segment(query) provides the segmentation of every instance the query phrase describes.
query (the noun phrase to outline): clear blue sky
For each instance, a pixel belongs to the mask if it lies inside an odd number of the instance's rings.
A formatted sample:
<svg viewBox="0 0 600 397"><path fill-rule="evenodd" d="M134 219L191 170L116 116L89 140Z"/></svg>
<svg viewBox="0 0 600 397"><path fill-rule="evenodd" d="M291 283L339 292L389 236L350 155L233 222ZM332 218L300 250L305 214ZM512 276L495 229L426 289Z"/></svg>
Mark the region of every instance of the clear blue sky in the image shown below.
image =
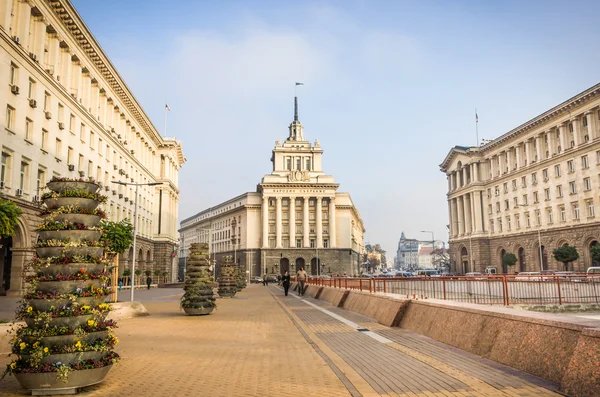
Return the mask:
<svg viewBox="0 0 600 397"><path fill-rule="evenodd" d="M246 191L254 191L262 176L271 170L270 156L275 140L287 137L287 127L293 116L294 81L306 83L299 89L300 115L308 140L319 139L324 150L324 171L335 176L341 191L349 191L365 222L367 242L382 244L392 259L402 230L408 237L430 239L419 230L434 230L436 239L447 240L446 178L437 168L453 145L475 145L474 108L478 109L480 138L494 138L598 82L600 59L600 28L597 22L600 6L597 1L341 1L160 1L74 0L74 4L157 128L162 132L164 101L171 107L166 134L182 140L187 161L180 173L180 219Z"/></svg>

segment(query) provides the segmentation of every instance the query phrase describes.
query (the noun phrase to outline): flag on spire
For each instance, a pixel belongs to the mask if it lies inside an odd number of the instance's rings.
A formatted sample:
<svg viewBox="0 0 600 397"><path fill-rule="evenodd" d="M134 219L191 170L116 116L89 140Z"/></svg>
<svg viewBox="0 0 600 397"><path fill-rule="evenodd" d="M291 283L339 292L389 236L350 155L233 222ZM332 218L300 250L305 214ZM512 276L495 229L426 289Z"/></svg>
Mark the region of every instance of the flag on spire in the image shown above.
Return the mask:
<svg viewBox="0 0 600 397"><path fill-rule="evenodd" d="M304 83L300 82L295 82L295 83L296 86L300 85L304 85Z"/></svg>
<svg viewBox="0 0 600 397"><path fill-rule="evenodd" d="M169 104L165 104L165 106L166 110L170 112L171 110L169 106L167 105Z"/></svg>

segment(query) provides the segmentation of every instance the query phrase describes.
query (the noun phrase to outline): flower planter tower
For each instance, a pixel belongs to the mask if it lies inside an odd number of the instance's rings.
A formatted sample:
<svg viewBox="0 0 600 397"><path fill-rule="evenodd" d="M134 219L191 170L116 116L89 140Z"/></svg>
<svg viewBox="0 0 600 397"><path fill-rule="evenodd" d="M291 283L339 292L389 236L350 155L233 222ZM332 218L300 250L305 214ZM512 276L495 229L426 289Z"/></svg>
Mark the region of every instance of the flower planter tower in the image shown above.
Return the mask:
<svg viewBox="0 0 600 397"><path fill-rule="evenodd" d="M18 358L8 365L7 372L14 375L23 388L30 390L35 395L74 394L84 387L102 382L110 369L120 356L112 350L117 341L111 330L115 325L113 321L105 319L110 309L105 300L110 291L108 284L107 262L103 258L104 248L100 242L102 231L98 226L105 213L96 207L107 198L96 193L100 186L92 181L55 179L46 185L52 192L44 194L42 198L47 208L41 212L44 222L38 227L39 239L35 247L36 255L31 263L35 275L28 277L30 287L17 311L17 318L25 321L26 325L16 329L11 350Z"/></svg>
<svg viewBox="0 0 600 397"><path fill-rule="evenodd" d="M223 257L220 276L218 280L219 282L219 287L218 292L221 297L232 297L236 294L237 290L237 283L235 277L235 270L232 259L232 256L228 255Z"/></svg>
<svg viewBox="0 0 600 397"><path fill-rule="evenodd" d="M207 243L192 243L190 249L191 255L187 262L186 278L184 288L185 292L181 301L181 306L187 315L203 315L210 314L216 306L213 292L214 284L209 268L210 263Z"/></svg>
<svg viewBox="0 0 600 397"><path fill-rule="evenodd" d="M245 275L242 271L241 265L237 265L235 266L236 272L236 286L237 292L239 292L246 287L246 282Z"/></svg>

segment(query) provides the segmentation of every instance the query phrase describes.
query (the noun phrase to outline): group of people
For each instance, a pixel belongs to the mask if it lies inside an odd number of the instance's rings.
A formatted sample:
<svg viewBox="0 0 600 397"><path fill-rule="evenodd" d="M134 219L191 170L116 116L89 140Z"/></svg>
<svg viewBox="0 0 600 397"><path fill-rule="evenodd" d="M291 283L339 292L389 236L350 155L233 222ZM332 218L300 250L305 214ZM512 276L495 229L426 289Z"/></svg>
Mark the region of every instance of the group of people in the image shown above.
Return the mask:
<svg viewBox="0 0 600 397"><path fill-rule="evenodd" d="M303 297L305 289L305 284L309 275L307 273L302 266L296 275L296 279L298 282L298 295ZM288 296L289 289L291 282L291 276L287 270L283 275L278 275L277 278L278 285L282 285L284 288L285 296ZM263 285L266 286L268 285L268 278L266 274L263 277Z"/></svg>

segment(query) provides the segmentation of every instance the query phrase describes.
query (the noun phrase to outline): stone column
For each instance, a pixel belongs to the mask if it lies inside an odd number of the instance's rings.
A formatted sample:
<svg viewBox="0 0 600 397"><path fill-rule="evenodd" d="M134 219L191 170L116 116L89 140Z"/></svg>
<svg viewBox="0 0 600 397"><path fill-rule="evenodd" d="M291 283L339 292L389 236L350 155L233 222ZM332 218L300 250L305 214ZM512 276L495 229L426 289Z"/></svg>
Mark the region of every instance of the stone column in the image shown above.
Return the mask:
<svg viewBox="0 0 600 397"><path fill-rule="evenodd" d="M34 42L32 46L30 46L30 52L33 52L36 56L39 63L42 67L45 63L45 53L44 48L46 33L46 26L45 21L43 16L34 17L34 26L32 30L34 35L32 35Z"/></svg>
<svg viewBox="0 0 600 397"><path fill-rule="evenodd" d="M565 123L563 123L558 126L558 128L560 137L560 141L561 151L565 151L567 149L566 134L566 130Z"/></svg>
<svg viewBox="0 0 600 397"><path fill-rule="evenodd" d="M295 197L290 197L289 200L290 200L289 207L288 226L289 224L289 234L290 248L295 248L296 246L296 237L295 233L296 231L295 226L296 228L295 215Z"/></svg>
<svg viewBox="0 0 600 397"><path fill-rule="evenodd" d="M542 137L543 136L539 135L534 138L536 142L536 150L537 160L538 162L542 160L543 158L542 146L543 142Z"/></svg>
<svg viewBox="0 0 600 397"><path fill-rule="evenodd" d="M578 118L574 118L570 120L573 128L573 136L575 147L578 147L582 142L582 140L580 136L579 125L579 120Z"/></svg>
<svg viewBox="0 0 600 397"><path fill-rule="evenodd" d="M530 165L532 161L531 148L531 144L530 140L528 140L524 142L525 148L525 158L524 165Z"/></svg>
<svg viewBox="0 0 600 397"><path fill-rule="evenodd" d="M475 162L477 163L473 163L473 181L475 182L479 182L480 180L479 170L480 164L479 162Z"/></svg>
<svg viewBox="0 0 600 397"><path fill-rule="evenodd" d="M495 171L494 156L493 156L489 158L490 169L491 175L491 179L493 179L496 175Z"/></svg>
<svg viewBox="0 0 600 397"><path fill-rule="evenodd" d="M304 196L303 201L304 199L303 206L303 244L304 248L310 248L309 224L309 197Z"/></svg>
<svg viewBox="0 0 600 397"><path fill-rule="evenodd" d="M448 191L449 192L453 191L452 190L452 188L451 175L447 175Z"/></svg>
<svg viewBox="0 0 600 397"><path fill-rule="evenodd" d="M449 226L449 235L451 238L454 237L454 231L455 229L453 219L453 210L452 205L453 201L454 200L450 199L448 201L448 206Z"/></svg>
<svg viewBox="0 0 600 397"><path fill-rule="evenodd" d="M469 165L468 164L464 164L462 170L463 186L465 186L468 184L467 169Z"/></svg>
<svg viewBox="0 0 600 397"><path fill-rule="evenodd" d="M322 200L324 200L320 197L317 197L316 200L316 232L317 238L316 245L317 243L317 248L323 248L323 230L322 225L323 227L322 214Z"/></svg>
<svg viewBox="0 0 600 397"><path fill-rule="evenodd" d="M31 15L31 7L29 3L25 1L20 1L16 0L15 9L19 8L18 9L17 17L18 16L17 26L12 26L14 32L16 27L16 36L19 38L20 44L24 49L29 49L29 38ZM14 33L11 35L15 35Z"/></svg>
<svg viewBox="0 0 600 397"><path fill-rule="evenodd" d="M269 211L269 206L268 197L264 196L266 197L263 197L262 210L262 248L268 248L269 223L268 215Z"/></svg>
<svg viewBox="0 0 600 397"><path fill-rule="evenodd" d="M329 232L330 240L329 244L330 248L337 248L337 243L336 239L337 235L336 222L336 216L335 197L331 197L329 203Z"/></svg>
<svg viewBox="0 0 600 397"><path fill-rule="evenodd" d="M474 229L475 233L480 233L484 230L482 230L482 226L483 222L482 219L483 213L482 215L481 191L477 191L473 193L474 199L474 215L475 213L474 220Z"/></svg>
<svg viewBox="0 0 600 397"><path fill-rule="evenodd" d="M452 220L451 218L452 223L453 237L454 237L458 236L459 232L458 225L458 203L456 198L452 199L451 198L452 214Z"/></svg>
<svg viewBox="0 0 600 397"><path fill-rule="evenodd" d="M465 223L464 220L464 202L462 196L457 198L457 207L458 209L457 213L458 217L457 221L458 223L458 234L463 236L465 228L464 230Z"/></svg>
<svg viewBox="0 0 600 397"><path fill-rule="evenodd" d="M584 117L586 117L587 123L588 132L589 140L591 141L597 138L596 123L593 116L594 116L594 112L590 111L589 111L585 113Z"/></svg>
<svg viewBox="0 0 600 397"><path fill-rule="evenodd" d="M513 163L512 154L514 150L514 147L511 147L506 153L508 172L511 172L513 169Z"/></svg>
<svg viewBox="0 0 600 397"><path fill-rule="evenodd" d="M555 141L555 134L553 131L549 130L550 131L546 131L546 136L548 140L548 146L549 158L553 156L556 150Z"/></svg>
<svg viewBox="0 0 600 397"><path fill-rule="evenodd" d="M464 230L465 234L471 234L472 230L471 221L472 217L471 216L472 211L471 210L471 206L470 193L468 193L463 196L463 206L465 221L465 225Z"/></svg>
<svg viewBox="0 0 600 397"><path fill-rule="evenodd" d="M282 198L280 197L276 197L276 248L282 248Z"/></svg>

